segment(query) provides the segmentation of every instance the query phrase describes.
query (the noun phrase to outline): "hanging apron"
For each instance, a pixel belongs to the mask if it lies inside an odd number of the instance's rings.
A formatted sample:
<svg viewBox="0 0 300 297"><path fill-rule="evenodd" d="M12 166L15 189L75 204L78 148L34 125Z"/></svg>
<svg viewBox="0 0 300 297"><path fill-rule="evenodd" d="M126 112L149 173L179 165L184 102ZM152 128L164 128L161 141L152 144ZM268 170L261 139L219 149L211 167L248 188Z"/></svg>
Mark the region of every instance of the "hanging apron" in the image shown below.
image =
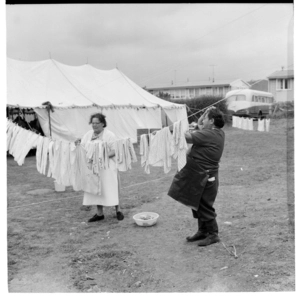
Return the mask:
<svg viewBox="0 0 300 297"><path fill-rule="evenodd" d="M186 165L174 176L172 183L168 192L169 196L179 202L197 211L198 210L201 197L206 185L209 176L208 174L209 170L204 170L198 165L194 159L188 156Z"/></svg>

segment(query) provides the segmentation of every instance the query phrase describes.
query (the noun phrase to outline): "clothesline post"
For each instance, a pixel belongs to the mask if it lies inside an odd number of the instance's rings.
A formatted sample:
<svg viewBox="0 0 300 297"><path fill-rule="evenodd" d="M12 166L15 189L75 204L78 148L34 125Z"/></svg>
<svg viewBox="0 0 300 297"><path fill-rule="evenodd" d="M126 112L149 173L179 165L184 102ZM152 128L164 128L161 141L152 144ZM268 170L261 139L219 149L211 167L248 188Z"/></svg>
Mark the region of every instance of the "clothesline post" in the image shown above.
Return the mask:
<svg viewBox="0 0 300 297"><path fill-rule="evenodd" d="M49 127L50 137L52 137L51 121L50 109L53 113L54 111L52 104L48 101L43 103L41 104L44 105L45 105L48 112L49 123Z"/></svg>
<svg viewBox="0 0 300 297"><path fill-rule="evenodd" d="M50 108L47 108L48 111L49 123L50 137L52 137L51 125L51 121Z"/></svg>

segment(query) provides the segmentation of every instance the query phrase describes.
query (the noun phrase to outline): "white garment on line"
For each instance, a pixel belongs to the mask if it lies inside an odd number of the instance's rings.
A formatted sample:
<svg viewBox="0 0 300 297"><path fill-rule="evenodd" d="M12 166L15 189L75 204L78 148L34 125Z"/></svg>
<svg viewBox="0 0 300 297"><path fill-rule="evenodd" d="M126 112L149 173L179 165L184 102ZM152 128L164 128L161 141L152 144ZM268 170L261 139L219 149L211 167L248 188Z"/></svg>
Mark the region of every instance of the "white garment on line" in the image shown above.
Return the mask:
<svg viewBox="0 0 300 297"><path fill-rule="evenodd" d="M50 139L46 137L44 137L44 139L42 151L41 165L40 169L41 167L41 172L39 173L43 173L41 174L46 175L46 170L48 158L48 154Z"/></svg>
<svg viewBox="0 0 300 297"><path fill-rule="evenodd" d="M134 162L137 162L137 160L134 148L130 138L126 138L128 139L121 139L116 141L115 149L116 165L118 170L121 171L126 171L132 168L131 164Z"/></svg>
<svg viewBox="0 0 300 297"><path fill-rule="evenodd" d="M270 126L270 119L266 119L265 121L266 125L266 132L269 132Z"/></svg>
<svg viewBox="0 0 300 297"><path fill-rule="evenodd" d="M171 158L174 152L174 150L172 147L172 135L169 129L169 127L166 127L161 130L157 131L155 135L151 134L150 137L150 142L149 161L149 165L155 166L164 167L164 173L168 173L171 169L172 164L172 160Z"/></svg>
<svg viewBox="0 0 300 297"><path fill-rule="evenodd" d="M43 145L45 137L41 137L40 139L39 137L39 140L37 144L36 155L36 166L39 173L42 173L42 169L41 167L42 163L42 159Z"/></svg>
<svg viewBox="0 0 300 297"><path fill-rule="evenodd" d="M60 164L61 184L63 184L65 186L69 186L71 185L70 180L70 143L66 141L62 141L61 144L61 160Z"/></svg>
<svg viewBox="0 0 300 297"><path fill-rule="evenodd" d="M11 121L8 121L7 124L7 148L6 150L8 151L10 146L10 142L13 135L13 132L14 126Z"/></svg>
<svg viewBox="0 0 300 297"><path fill-rule="evenodd" d="M150 139L150 135L143 134L140 138L140 148L141 162L141 166L144 167L145 167L144 170L147 174L150 174L149 159L149 151L150 145L149 143ZM149 138L149 142L148 140Z"/></svg>
<svg viewBox="0 0 300 297"><path fill-rule="evenodd" d="M80 146L75 146L72 142L70 145L70 182L74 190L75 191L79 191L84 190L84 187L86 175L84 170L87 170L87 166L84 149ZM82 154L83 158L81 156Z"/></svg>
<svg viewBox="0 0 300 297"><path fill-rule="evenodd" d="M51 140L48 147L49 159L49 164L47 177L51 177L53 172L54 162L54 149L55 141L53 140Z"/></svg>
<svg viewBox="0 0 300 297"><path fill-rule="evenodd" d="M248 118L248 130L253 131L253 118Z"/></svg>
<svg viewBox="0 0 300 297"><path fill-rule="evenodd" d="M258 131L263 132L264 132L264 126L265 120L263 119L258 119Z"/></svg>
<svg viewBox="0 0 300 297"><path fill-rule="evenodd" d="M244 130L248 130L248 122L247 118L242 118L242 129Z"/></svg>
<svg viewBox="0 0 300 297"><path fill-rule="evenodd" d="M232 116L232 127L237 127L237 124L236 126L237 123L236 124L237 121L237 117L236 116Z"/></svg>
<svg viewBox="0 0 300 297"><path fill-rule="evenodd" d="M20 130L16 136L15 140L14 138L14 143L11 149L11 154L15 157L21 154L22 149L25 142L28 138L30 136L30 132L28 130L21 128L19 128Z"/></svg>
<svg viewBox="0 0 300 297"><path fill-rule="evenodd" d="M61 171L60 173L61 155L61 149L62 141L60 140L55 140L53 147L53 162L52 177L55 179L56 183L61 184L62 186Z"/></svg>
<svg viewBox="0 0 300 297"><path fill-rule="evenodd" d="M9 153L13 155L14 153L16 140L19 133L20 133L21 129L19 126L15 125L14 129L13 127L12 135L9 145Z"/></svg>
<svg viewBox="0 0 300 297"><path fill-rule="evenodd" d="M174 156L175 160L177 157L178 169L179 171L185 166L186 162L186 153L188 149L188 148L184 133L185 133L184 128L184 127L181 122L182 121L178 121L173 124L172 147L174 148L173 158Z"/></svg>
<svg viewBox="0 0 300 297"><path fill-rule="evenodd" d="M15 155L15 160L18 164L20 166L24 165L25 159L28 153L32 148L37 146L38 141L41 136L35 133L31 132L30 132L28 137L23 144L22 149L19 154Z"/></svg>

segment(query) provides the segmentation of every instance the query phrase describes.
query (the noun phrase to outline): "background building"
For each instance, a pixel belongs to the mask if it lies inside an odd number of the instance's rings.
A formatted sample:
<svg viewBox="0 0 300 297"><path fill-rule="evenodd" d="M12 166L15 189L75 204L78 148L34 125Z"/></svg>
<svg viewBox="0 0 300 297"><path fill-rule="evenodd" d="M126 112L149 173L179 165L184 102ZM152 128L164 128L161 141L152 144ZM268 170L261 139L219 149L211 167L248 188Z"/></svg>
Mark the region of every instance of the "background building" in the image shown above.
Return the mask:
<svg viewBox="0 0 300 297"><path fill-rule="evenodd" d="M268 87L268 83L269 83L267 79L264 79L260 80L255 81L257 82L253 81L249 82L251 86L250 89L255 90L267 92L269 92Z"/></svg>
<svg viewBox="0 0 300 297"><path fill-rule="evenodd" d="M197 97L209 95L210 96L220 96L225 97L226 93L232 90L239 89L246 89L250 87L248 83L240 79L237 79L233 81L209 81L205 83L196 83L188 82L180 84L156 85L146 87L144 88L154 95L159 96L159 93L169 94L171 99L189 99Z"/></svg>
<svg viewBox="0 0 300 297"><path fill-rule="evenodd" d="M272 93L276 102L285 101L294 101L294 70L283 70L283 69L279 71L276 71L269 76L268 78L269 82L268 91Z"/></svg>

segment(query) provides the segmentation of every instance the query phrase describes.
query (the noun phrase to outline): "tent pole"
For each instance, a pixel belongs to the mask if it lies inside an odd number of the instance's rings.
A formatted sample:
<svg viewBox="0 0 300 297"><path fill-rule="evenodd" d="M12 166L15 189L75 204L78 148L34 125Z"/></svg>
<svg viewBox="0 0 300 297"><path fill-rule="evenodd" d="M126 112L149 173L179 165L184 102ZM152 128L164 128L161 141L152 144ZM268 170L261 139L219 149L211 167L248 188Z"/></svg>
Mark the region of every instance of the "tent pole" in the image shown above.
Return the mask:
<svg viewBox="0 0 300 297"><path fill-rule="evenodd" d="M53 107L49 101L45 102L41 104L47 107L46 108L48 112L49 119L49 123L50 137L52 136L51 126L51 122L50 109L53 113L54 112Z"/></svg>
<svg viewBox="0 0 300 297"><path fill-rule="evenodd" d="M49 119L49 123L50 137L52 137L51 125L51 121L50 108L47 108L48 112Z"/></svg>

